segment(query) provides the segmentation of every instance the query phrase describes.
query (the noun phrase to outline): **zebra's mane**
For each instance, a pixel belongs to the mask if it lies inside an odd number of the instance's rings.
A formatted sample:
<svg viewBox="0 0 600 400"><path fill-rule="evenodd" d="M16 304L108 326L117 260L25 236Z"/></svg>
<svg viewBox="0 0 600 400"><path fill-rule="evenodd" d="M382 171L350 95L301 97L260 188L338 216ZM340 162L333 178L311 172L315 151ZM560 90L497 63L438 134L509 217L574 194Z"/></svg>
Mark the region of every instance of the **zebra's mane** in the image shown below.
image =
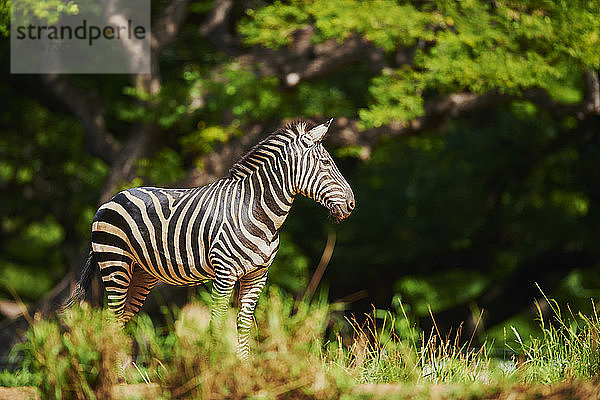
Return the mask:
<svg viewBox="0 0 600 400"><path fill-rule="evenodd" d="M305 132L316 126L315 122L308 120L293 120L269 135L264 139L254 146L229 169L229 177L241 177L248 176L258 168L258 166L264 162L264 156L266 145L276 142L280 145L282 139L295 139ZM267 152L271 152L270 148Z"/></svg>

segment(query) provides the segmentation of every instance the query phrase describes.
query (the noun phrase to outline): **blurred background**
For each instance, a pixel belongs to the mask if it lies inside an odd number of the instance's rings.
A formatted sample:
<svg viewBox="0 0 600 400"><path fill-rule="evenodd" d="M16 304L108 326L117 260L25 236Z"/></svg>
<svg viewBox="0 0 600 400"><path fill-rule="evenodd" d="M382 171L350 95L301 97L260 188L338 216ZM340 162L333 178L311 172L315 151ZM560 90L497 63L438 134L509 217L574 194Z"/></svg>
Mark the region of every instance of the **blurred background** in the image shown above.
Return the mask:
<svg viewBox="0 0 600 400"><path fill-rule="evenodd" d="M306 198L298 198L282 230L280 251L271 270L269 283L300 299L314 276L310 290L358 316L375 308L398 310L400 300L423 329L431 325L429 306L440 329L447 330L465 321L469 335L476 324L479 338L491 337L503 344L505 327L516 326L523 335L536 324L534 300L543 298L540 289L575 310L589 310L600 291L600 77L600 3L593 1L444 1L389 1L327 0L271 2L248 0L186 0L152 1L152 75L10 75L9 2L0 2L1 59L0 106L0 325L5 335L14 335L20 301L36 310L49 310L78 274L88 251L91 220L98 206L120 190L141 185L189 187L207 184L227 174L231 164L255 143L290 119L301 117L320 121L335 117L326 145L354 190L358 205L353 215L340 225L334 223L323 208ZM191 290L160 288L161 304L182 302ZM56 14L56 5L51 1L39 5L40 16ZM157 301L150 298L149 311Z"/></svg>

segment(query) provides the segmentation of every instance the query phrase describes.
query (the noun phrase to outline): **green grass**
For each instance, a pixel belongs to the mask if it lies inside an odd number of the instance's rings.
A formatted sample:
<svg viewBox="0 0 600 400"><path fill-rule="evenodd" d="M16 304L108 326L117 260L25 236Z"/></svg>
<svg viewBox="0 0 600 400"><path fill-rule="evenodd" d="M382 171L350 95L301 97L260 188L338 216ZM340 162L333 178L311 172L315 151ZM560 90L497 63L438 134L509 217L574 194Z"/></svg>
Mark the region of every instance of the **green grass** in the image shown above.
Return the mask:
<svg viewBox="0 0 600 400"><path fill-rule="evenodd" d="M520 368L523 381L530 382L552 383L569 379L581 378L586 379L597 378L600 370L600 322L595 304L592 299L592 316L587 316L580 313L575 315L568 305L565 307L567 312L566 317L558 302L543 295L553 315L548 319L544 318L540 305L536 303L539 316L539 321L542 334L538 337L531 337L528 344L524 343L517 331L512 328L517 338L517 345L516 350L523 355L523 362Z"/></svg>
<svg viewBox="0 0 600 400"><path fill-rule="evenodd" d="M474 347L472 338L463 342L460 330L444 337L434 328L430 333L419 330L401 304L399 315L376 310L361 323L355 319L341 320L326 302L296 302L271 289L258 305L250 360L241 363L236 356L235 313L229 313L225 331L218 335L212 334L209 323L210 313L205 301L195 301L178 310L173 310L173 320L164 327L157 327L147 315L141 314L123 330L106 312L84 306L71 309L54 319L35 318L27 333L28 341L14 350L13 354L22 357L21 367L17 372L0 372L0 386L32 385L40 388L43 398L105 398L116 383L158 383L165 398L369 398L373 397L422 398L439 397L439 392L450 398L494 398L500 394L528 392L530 396L545 395L543 390L587 390L584 394L570 393L572 398L587 396L595 390L600 364L598 345L600 321L596 312L589 316L563 311L555 301L546 298L553 314L548 318L540 318L540 335L524 341L515 330L517 340L508 344L517 356L507 360L499 360L490 356L491 344L485 343ZM401 383L392 395L379 387L364 386L378 383ZM547 389L539 384L555 384Z"/></svg>

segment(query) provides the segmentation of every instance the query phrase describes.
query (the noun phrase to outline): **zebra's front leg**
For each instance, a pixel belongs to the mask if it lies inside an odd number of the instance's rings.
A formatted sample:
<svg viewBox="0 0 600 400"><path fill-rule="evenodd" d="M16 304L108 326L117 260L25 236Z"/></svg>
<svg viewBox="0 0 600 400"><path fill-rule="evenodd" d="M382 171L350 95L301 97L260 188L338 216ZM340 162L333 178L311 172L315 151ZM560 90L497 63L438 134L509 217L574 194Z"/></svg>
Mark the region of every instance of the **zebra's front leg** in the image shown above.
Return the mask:
<svg viewBox="0 0 600 400"><path fill-rule="evenodd" d="M238 315L237 321L238 341L238 357L245 361L249 356L249 345L250 329L252 325L254 311L259 297L264 287L267 277L268 268L264 268L246 276L240 279L239 302L240 309Z"/></svg>
<svg viewBox="0 0 600 400"><path fill-rule="evenodd" d="M221 332L231 297L237 277L231 270L221 269L217 269L213 283L211 297L212 295L211 318L210 325L213 332L217 333Z"/></svg>

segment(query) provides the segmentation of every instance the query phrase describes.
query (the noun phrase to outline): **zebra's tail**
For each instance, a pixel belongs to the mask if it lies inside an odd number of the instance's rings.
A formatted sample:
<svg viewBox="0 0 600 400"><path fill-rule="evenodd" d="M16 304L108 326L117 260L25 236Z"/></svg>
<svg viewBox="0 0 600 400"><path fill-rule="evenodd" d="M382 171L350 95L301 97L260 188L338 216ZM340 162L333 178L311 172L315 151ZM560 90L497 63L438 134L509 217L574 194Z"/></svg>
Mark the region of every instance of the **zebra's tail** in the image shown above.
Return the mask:
<svg viewBox="0 0 600 400"><path fill-rule="evenodd" d="M95 259L94 252L91 250L84 266L82 274L75 288L68 299L64 302L60 308L60 311L63 311L71 307L74 303L83 301L86 297L86 293L87 293L90 287L92 280L96 274L99 268L96 260Z"/></svg>

